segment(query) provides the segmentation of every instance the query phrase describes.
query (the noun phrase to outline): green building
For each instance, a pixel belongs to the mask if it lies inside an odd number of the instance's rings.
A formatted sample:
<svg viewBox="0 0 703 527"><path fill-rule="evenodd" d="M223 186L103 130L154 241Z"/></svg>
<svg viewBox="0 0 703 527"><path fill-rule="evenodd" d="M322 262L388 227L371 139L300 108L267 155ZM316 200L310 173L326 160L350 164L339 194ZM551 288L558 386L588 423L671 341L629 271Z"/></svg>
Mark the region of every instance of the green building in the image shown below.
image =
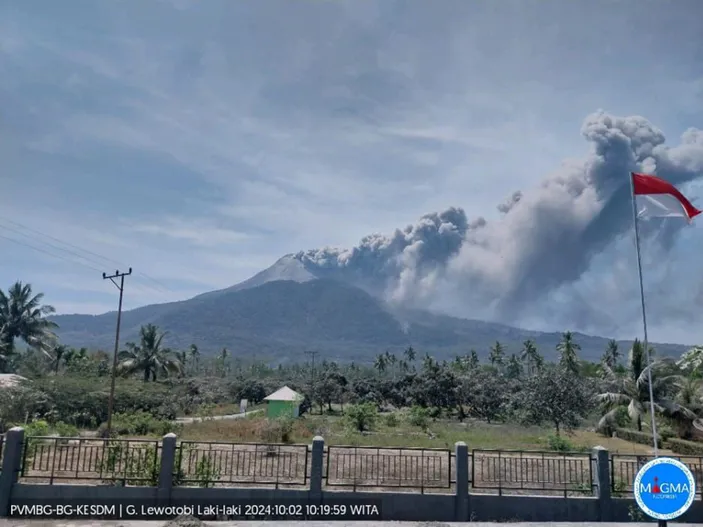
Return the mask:
<svg viewBox="0 0 703 527"><path fill-rule="evenodd" d="M285 386L265 398L267 406L267 418L290 417L295 418L299 416L299 408L305 397L286 386Z"/></svg>

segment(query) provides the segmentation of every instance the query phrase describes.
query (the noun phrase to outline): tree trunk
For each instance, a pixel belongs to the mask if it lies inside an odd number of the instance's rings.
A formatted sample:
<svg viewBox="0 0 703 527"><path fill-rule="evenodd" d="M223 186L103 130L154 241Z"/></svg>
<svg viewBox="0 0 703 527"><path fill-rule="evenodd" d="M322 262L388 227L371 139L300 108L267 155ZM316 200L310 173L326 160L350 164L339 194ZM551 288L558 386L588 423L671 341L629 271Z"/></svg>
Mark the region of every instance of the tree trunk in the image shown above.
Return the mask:
<svg viewBox="0 0 703 527"><path fill-rule="evenodd" d="M150 370L147 368L144 369L143 382L145 382L145 383L149 381Z"/></svg>
<svg viewBox="0 0 703 527"><path fill-rule="evenodd" d="M558 422L553 423L555 424L556 436L559 437L560 435L560 423Z"/></svg>
<svg viewBox="0 0 703 527"><path fill-rule="evenodd" d="M637 419L637 428L639 432L642 432L642 421L641 416L638 416Z"/></svg>

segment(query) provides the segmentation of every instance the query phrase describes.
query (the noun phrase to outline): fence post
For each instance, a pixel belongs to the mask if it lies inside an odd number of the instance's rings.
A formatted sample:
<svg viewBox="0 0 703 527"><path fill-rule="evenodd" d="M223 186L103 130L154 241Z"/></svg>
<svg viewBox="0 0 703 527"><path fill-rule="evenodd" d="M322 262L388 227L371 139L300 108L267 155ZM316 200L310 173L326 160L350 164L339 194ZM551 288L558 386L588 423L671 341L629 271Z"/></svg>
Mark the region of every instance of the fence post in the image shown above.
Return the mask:
<svg viewBox="0 0 703 527"><path fill-rule="evenodd" d="M465 442L460 441L455 443L456 494L455 495L455 522L464 522L469 521L470 517L469 508L470 508L469 487L469 457L468 448Z"/></svg>
<svg viewBox="0 0 703 527"><path fill-rule="evenodd" d="M173 477L175 465L176 451L176 442L177 438L174 433L170 433L163 436L161 448L160 468L157 493L159 501L169 501L173 484Z"/></svg>
<svg viewBox="0 0 703 527"><path fill-rule="evenodd" d="M610 458L609 451L605 448L601 446L595 446L592 451L592 456L595 462L594 482L595 484L594 493L598 501L601 522L607 522L611 520L611 492L610 469Z"/></svg>
<svg viewBox="0 0 703 527"><path fill-rule="evenodd" d="M21 461L24 439L24 430L20 427L14 427L7 432L4 441L4 450L2 466L2 473L0 473L0 517L6 517L9 515L12 490L13 486L17 483L19 473L21 466Z"/></svg>
<svg viewBox="0 0 703 527"><path fill-rule="evenodd" d="M320 502L322 497L322 484L324 465L323 466L324 450L324 439L320 436L313 437L312 448L310 484L309 495L312 502Z"/></svg>

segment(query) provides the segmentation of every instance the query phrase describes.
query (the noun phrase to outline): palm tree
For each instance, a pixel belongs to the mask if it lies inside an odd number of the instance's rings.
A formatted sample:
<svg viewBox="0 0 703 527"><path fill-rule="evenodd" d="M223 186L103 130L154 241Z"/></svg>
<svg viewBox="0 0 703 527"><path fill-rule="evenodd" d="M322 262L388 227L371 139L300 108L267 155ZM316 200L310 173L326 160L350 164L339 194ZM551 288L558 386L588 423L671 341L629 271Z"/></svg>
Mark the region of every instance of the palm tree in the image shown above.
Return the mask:
<svg viewBox="0 0 703 527"><path fill-rule="evenodd" d="M412 346L409 346L408 348L404 350L404 354L405 358L408 363L412 363L415 361L416 357L416 352Z"/></svg>
<svg viewBox="0 0 703 527"><path fill-rule="evenodd" d="M502 366L504 359L504 349L502 345L499 341L496 341L494 345L490 349L490 354L489 359L492 365L497 366Z"/></svg>
<svg viewBox="0 0 703 527"><path fill-rule="evenodd" d="M649 406L649 387L648 376L651 368L652 380L652 388L655 412L678 419L695 419L695 414L683 405L675 402L675 395L681 384L683 378L679 375L669 375L667 369L668 364L664 361L658 360L647 366L644 348L639 340L635 340L629 353L626 372L624 376L619 376L606 364L602 365L605 374L605 378L610 387L609 391L597 395L597 400L604 403L606 412L599 424L599 428L604 428L610 423L614 422L616 413L619 407L626 407L630 419L636 423L638 431L642 431L642 418L646 413Z"/></svg>
<svg viewBox="0 0 703 527"><path fill-rule="evenodd" d="M386 369L387 365L387 361L385 355L381 354L377 356L375 360L374 367L379 373L383 373Z"/></svg>
<svg viewBox="0 0 703 527"><path fill-rule="evenodd" d="M506 375L510 378L515 379L521 377L523 370L523 366L516 354L513 353L509 358L506 370Z"/></svg>
<svg viewBox="0 0 703 527"><path fill-rule="evenodd" d="M194 369L196 374L198 373L199 367L199 360L200 354L198 348L196 344L191 344L189 350L190 356L194 365Z"/></svg>
<svg viewBox="0 0 703 527"><path fill-rule="evenodd" d="M680 359L677 363L681 368L691 376L695 378L703 378L703 347L699 346L694 346L682 355Z"/></svg>
<svg viewBox="0 0 703 527"><path fill-rule="evenodd" d="M9 359L9 355L8 346L6 340L5 334L7 330L7 324L3 324L0 328L0 372L4 372L6 369L6 364Z"/></svg>
<svg viewBox="0 0 703 527"><path fill-rule="evenodd" d="M68 347L60 344L55 346L53 351L54 369L55 373L58 374L60 366L62 359L66 359L70 356Z"/></svg>
<svg viewBox="0 0 703 527"><path fill-rule="evenodd" d="M577 353L580 349L580 345L574 342L572 332L568 331L563 333L561 342L557 346L556 348L560 355L560 359L559 363L562 367L575 374L577 374L579 370L579 366L578 362Z"/></svg>
<svg viewBox="0 0 703 527"><path fill-rule="evenodd" d="M526 340L523 344L523 348L520 355L520 359L526 364L528 375L531 375L541 368L543 364L543 359L537 349L535 342L531 340Z"/></svg>
<svg viewBox="0 0 703 527"><path fill-rule="evenodd" d="M181 366L181 370L179 373L179 377L184 377L186 374L187 366L188 352L184 350L175 353L176 359L180 362Z"/></svg>
<svg viewBox="0 0 703 527"><path fill-rule="evenodd" d="M59 326L45 317L55 312L52 306L42 304L43 296L42 292L33 296L31 285L18 281L9 288L7 294L0 289L0 327L2 327L0 346L4 359L0 361L0 373L5 372L7 368L7 363L11 358L15 351L14 345L15 339L21 339L28 345L39 349L47 355L57 339L53 330Z"/></svg>
<svg viewBox="0 0 703 527"><path fill-rule="evenodd" d="M619 362L620 354L617 341L613 339L608 342L607 347L601 359L602 363L607 365L611 370L615 370Z"/></svg>
<svg viewBox="0 0 703 527"><path fill-rule="evenodd" d="M120 352L118 368L119 373L129 374L142 371L144 382L156 381L158 375L166 376L172 373L179 373L182 369L183 365L175 358L170 350L161 346L166 333L160 332L158 327L152 324L140 327L140 344L126 343L127 350Z"/></svg>
<svg viewBox="0 0 703 527"><path fill-rule="evenodd" d="M480 361L477 353L474 349L470 349L470 354L468 360L469 367L470 369L474 369L478 367L480 363Z"/></svg>
<svg viewBox="0 0 703 527"><path fill-rule="evenodd" d="M222 377L226 377L227 369L227 362L228 350L224 347L221 352L220 357L222 373Z"/></svg>

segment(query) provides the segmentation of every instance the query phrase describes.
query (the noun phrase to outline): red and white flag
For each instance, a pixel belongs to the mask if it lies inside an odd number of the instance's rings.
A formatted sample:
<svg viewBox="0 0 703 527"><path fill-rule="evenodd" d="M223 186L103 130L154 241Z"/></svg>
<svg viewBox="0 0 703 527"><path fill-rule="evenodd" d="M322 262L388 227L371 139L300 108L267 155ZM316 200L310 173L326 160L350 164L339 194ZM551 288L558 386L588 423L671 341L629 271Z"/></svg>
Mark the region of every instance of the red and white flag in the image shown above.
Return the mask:
<svg viewBox="0 0 703 527"><path fill-rule="evenodd" d="M690 222L696 216L702 212L694 207L684 195L670 183L658 177L651 175L632 173L633 183L633 190L638 218L657 217L678 217L683 218Z"/></svg>

